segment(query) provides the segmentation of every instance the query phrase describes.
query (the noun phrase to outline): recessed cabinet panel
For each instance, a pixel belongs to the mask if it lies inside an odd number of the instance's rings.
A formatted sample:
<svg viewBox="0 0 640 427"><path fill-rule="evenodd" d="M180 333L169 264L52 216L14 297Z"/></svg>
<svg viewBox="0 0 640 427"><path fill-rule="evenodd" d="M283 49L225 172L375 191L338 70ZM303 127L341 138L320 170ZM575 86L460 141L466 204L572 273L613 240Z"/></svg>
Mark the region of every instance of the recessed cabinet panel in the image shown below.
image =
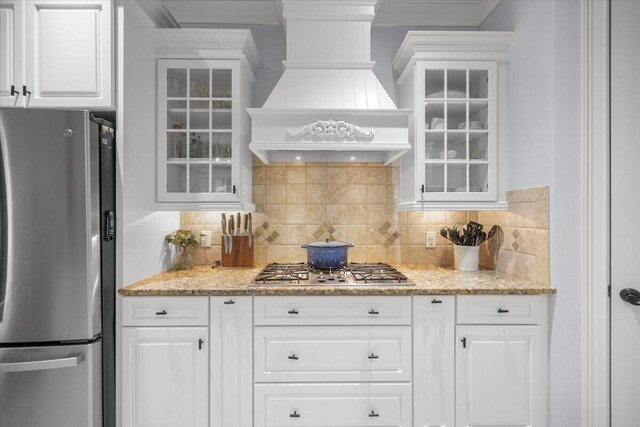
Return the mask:
<svg viewBox="0 0 640 427"><path fill-rule="evenodd" d="M0 0L0 107L14 107L22 105L21 93L23 81L23 71L22 66L23 50L23 15L24 5L22 0ZM12 84L17 92L11 93Z"/></svg>
<svg viewBox="0 0 640 427"><path fill-rule="evenodd" d="M90 1L68 2L41 0L26 2L26 86L31 93L26 99L27 106L111 106L112 47L111 13L112 1Z"/></svg>
<svg viewBox="0 0 640 427"><path fill-rule="evenodd" d="M540 339L540 326L505 326L471 325L457 327L456 380L456 425L460 427L473 426L539 426L547 424L534 418L541 413L540 377L543 373L541 368Z"/></svg>
<svg viewBox="0 0 640 427"><path fill-rule="evenodd" d="M209 382L208 367L208 327L183 327L151 328L125 327L122 334L123 369L122 374L122 427L207 427L209 422L208 399Z"/></svg>

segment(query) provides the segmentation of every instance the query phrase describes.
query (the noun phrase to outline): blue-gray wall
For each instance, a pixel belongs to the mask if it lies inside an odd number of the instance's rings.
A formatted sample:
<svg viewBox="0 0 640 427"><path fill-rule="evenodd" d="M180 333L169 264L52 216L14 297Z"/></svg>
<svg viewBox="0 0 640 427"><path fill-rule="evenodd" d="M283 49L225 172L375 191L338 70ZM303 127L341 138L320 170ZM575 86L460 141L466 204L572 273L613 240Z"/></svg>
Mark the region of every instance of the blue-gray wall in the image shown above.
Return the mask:
<svg viewBox="0 0 640 427"><path fill-rule="evenodd" d="M551 284L558 289L550 315L552 321L550 345L550 427L576 427L581 425L581 244L581 124L580 2L575 0L503 0L481 25L482 30L515 30L510 56L508 105L509 123L509 189L546 185L550 186L550 238Z"/></svg>

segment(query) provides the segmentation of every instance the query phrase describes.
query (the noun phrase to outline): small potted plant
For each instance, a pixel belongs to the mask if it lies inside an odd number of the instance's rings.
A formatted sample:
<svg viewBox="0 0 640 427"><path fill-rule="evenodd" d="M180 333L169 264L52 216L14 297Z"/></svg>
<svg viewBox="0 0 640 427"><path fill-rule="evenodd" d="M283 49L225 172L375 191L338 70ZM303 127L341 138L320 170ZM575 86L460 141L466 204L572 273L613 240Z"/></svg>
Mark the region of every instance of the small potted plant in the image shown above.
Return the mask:
<svg viewBox="0 0 640 427"><path fill-rule="evenodd" d="M190 269L193 265L191 256L188 252L188 248L192 246L197 246L197 242L196 237L192 230L184 229L180 229L166 236L165 240L169 243L178 247L178 252L173 261L173 268L176 270L181 270Z"/></svg>

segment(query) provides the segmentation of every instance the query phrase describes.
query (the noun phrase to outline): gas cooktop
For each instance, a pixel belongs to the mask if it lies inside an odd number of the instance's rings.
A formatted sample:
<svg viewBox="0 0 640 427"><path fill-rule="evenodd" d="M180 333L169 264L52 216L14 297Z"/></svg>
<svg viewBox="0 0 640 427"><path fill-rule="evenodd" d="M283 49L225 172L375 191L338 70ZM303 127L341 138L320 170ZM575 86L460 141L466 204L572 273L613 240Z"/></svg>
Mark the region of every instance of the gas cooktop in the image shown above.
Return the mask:
<svg viewBox="0 0 640 427"><path fill-rule="evenodd" d="M263 268L253 281L253 286L284 285L347 286L370 285L404 285L409 286L414 285L406 276L388 264L382 263L349 263L345 267L335 270L322 270L313 268L306 263L293 263L289 264L273 263Z"/></svg>

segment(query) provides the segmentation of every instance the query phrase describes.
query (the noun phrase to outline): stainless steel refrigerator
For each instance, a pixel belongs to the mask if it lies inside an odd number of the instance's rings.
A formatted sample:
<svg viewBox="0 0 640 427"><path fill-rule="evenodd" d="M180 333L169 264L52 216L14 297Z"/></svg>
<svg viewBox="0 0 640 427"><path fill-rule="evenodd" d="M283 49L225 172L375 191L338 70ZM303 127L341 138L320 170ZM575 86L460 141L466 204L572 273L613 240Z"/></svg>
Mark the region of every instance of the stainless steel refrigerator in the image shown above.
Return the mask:
<svg viewBox="0 0 640 427"><path fill-rule="evenodd" d="M115 152L114 127L110 123L94 118L88 111L70 111L27 109L0 109L0 427L91 427L115 425L115 350L114 346L115 256Z"/></svg>

